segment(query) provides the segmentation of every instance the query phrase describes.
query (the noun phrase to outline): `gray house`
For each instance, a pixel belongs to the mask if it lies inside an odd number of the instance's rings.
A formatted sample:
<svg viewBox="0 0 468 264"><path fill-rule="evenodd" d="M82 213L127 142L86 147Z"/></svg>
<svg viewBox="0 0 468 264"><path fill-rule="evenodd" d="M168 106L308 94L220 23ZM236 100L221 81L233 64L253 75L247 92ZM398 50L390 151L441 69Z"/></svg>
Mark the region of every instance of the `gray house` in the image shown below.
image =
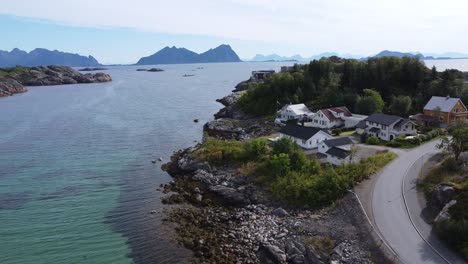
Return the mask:
<svg viewBox="0 0 468 264"><path fill-rule="evenodd" d="M415 123L407 119L402 118L398 116L390 115L379 113L375 113L370 116L358 124L356 130L358 134L366 133L372 136L375 136L385 141L390 141L396 138L401 135L409 136L410 135L415 135L417 132Z"/></svg>

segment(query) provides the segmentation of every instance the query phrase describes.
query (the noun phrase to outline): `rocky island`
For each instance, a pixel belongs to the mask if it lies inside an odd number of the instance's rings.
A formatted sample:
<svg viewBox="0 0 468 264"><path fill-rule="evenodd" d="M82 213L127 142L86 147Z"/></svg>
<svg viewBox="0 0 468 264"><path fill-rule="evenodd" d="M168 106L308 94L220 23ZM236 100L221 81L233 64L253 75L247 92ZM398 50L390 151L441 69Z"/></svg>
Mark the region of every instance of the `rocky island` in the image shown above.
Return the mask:
<svg viewBox="0 0 468 264"><path fill-rule="evenodd" d="M92 68L86 67L88 68L84 68L77 70L80 71L86 72L91 71L103 71L108 70L107 68L99 67Z"/></svg>
<svg viewBox="0 0 468 264"><path fill-rule="evenodd" d="M153 68L149 69L138 69L135 71L139 71L154 72L163 72L164 70L160 68Z"/></svg>
<svg viewBox="0 0 468 264"><path fill-rule="evenodd" d="M215 115L215 120L205 124L204 131L207 136L201 144L176 152L169 163L163 165L163 169L175 179L169 184L161 186L161 191L168 194L163 199L164 204L179 204L169 207L166 220L177 224L178 242L194 252L193 263L391 263L373 239L368 225L358 203L351 194L345 195L331 206L296 206L273 195L267 184L260 183L265 180L251 174L255 167L266 159L265 152L273 151L261 137L278 131L271 118L258 118L245 113L237 104L243 92L248 86L244 82L230 95L217 101L226 106ZM263 156L254 162L241 163L238 158L243 155L250 156ZM250 154L243 153L242 147Z"/></svg>
<svg viewBox="0 0 468 264"><path fill-rule="evenodd" d="M0 97L12 95L16 93L26 92L27 90L26 86L38 86L61 85L68 84L91 83L109 82L113 80L109 74L101 73L90 74L92 73L83 74L69 67L63 66L48 66L28 67L16 66L18 67L6 68L0 68Z"/></svg>

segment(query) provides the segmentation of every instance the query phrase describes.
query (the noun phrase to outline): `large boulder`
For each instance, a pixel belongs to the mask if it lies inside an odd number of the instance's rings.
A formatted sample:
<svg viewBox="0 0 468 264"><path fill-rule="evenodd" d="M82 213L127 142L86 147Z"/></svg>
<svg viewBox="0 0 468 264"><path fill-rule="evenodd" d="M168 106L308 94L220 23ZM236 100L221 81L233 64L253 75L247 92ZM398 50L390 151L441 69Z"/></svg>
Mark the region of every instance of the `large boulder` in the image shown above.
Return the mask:
<svg viewBox="0 0 468 264"><path fill-rule="evenodd" d="M225 139L237 139L245 134L245 130L241 126L240 122L238 120L227 118L219 118L221 119L214 120L209 122L204 125L204 129L207 133L210 136Z"/></svg>
<svg viewBox="0 0 468 264"><path fill-rule="evenodd" d="M231 93L231 94L215 101L219 102L225 106L231 106L235 104L242 96L242 93L238 92L233 92L235 93Z"/></svg>
<svg viewBox="0 0 468 264"><path fill-rule="evenodd" d="M457 194L457 190L453 187L449 185L444 184L440 184L442 185L437 186L433 192L429 203L430 207L434 214L436 214L442 210L446 204L450 202Z"/></svg>
<svg viewBox="0 0 468 264"><path fill-rule="evenodd" d="M188 172L193 172L199 170L203 170L208 172L212 171L210 166L207 162L203 161L198 161L192 158L192 154L193 153L189 152L182 155L182 156L177 162L178 168L183 171Z"/></svg>
<svg viewBox="0 0 468 264"><path fill-rule="evenodd" d="M281 249L278 246L269 244L261 244L257 253L257 257L260 263L265 264L282 264L287 263L286 260L287 260L286 253Z"/></svg>
<svg viewBox="0 0 468 264"><path fill-rule="evenodd" d="M207 189L216 195L220 198L221 198L223 202L229 205L236 206L243 206L251 204L251 200L247 197L245 193L235 188L229 187L222 185L214 185L216 186L211 186Z"/></svg>
<svg viewBox="0 0 468 264"><path fill-rule="evenodd" d="M434 220L435 225L436 224L439 224L446 221L450 220L451 217L449 211L450 208L458 202L455 200L451 200L453 201L448 202L442 209Z"/></svg>

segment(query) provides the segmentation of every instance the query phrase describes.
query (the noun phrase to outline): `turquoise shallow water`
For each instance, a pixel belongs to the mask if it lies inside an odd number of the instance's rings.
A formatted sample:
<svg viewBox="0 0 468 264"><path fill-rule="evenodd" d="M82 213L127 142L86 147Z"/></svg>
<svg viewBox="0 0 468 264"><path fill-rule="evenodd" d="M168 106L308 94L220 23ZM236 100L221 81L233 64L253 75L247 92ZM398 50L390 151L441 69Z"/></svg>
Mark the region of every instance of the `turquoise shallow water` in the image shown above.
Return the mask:
<svg viewBox="0 0 468 264"><path fill-rule="evenodd" d="M235 64L168 65L157 66L167 71L158 73L136 72L136 67L113 67L108 71L114 79L112 83L42 87L32 87L28 93L0 99L0 263L178 263L189 254L173 242L171 229L162 224L160 194L156 189L160 183L168 182L171 178L159 169L160 165L149 162L160 157L168 158L173 151L192 145L202 137L202 126L222 106L214 100L227 94L238 82L247 78L252 70L265 69L277 69L285 63L233 63ZM184 78L182 74L196 74L192 77ZM200 123L193 123L194 118L200 118ZM156 210L158 214L148 214L152 210Z"/></svg>

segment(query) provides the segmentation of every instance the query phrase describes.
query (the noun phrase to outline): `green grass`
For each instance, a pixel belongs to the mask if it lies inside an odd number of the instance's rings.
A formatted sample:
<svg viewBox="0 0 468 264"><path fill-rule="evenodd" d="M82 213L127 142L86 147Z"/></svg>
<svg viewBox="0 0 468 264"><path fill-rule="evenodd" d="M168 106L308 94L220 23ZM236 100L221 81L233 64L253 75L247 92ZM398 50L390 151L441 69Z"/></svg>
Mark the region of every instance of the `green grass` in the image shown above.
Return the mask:
<svg viewBox="0 0 468 264"><path fill-rule="evenodd" d="M355 136L357 134L355 130L351 131L348 131L340 133L340 135L338 135L342 137L345 136Z"/></svg>

